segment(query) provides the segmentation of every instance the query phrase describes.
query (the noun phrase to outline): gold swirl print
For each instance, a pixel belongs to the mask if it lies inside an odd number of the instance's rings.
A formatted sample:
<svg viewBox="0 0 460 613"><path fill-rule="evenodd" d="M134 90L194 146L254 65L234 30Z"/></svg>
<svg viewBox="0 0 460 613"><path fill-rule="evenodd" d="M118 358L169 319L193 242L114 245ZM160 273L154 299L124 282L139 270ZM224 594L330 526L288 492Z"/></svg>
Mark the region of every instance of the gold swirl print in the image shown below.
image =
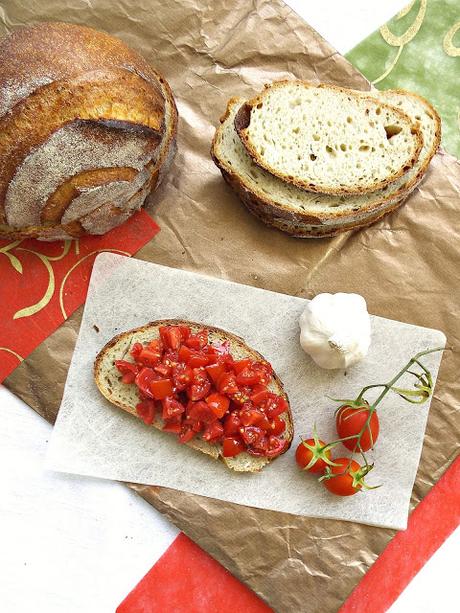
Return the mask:
<svg viewBox="0 0 460 613"><path fill-rule="evenodd" d="M446 34L443 40L443 48L446 54L452 57L460 56L460 47L456 47L453 43L453 39L458 30L460 30L460 20L450 28Z"/></svg>
<svg viewBox="0 0 460 613"><path fill-rule="evenodd" d="M17 358L19 362L22 362L24 358L21 356L16 352L6 347L0 347L0 351L3 351L12 355Z"/></svg>
<svg viewBox="0 0 460 613"><path fill-rule="evenodd" d="M427 0L419 0L420 4L418 12L413 22L402 35L397 35L393 34L385 23L380 29L380 33L385 42L391 46L398 47L398 50L396 55L389 67L385 71L385 72L372 82L374 85L387 77L395 67L399 59L405 45L413 39L419 31L425 17L427 6ZM412 0L412 2L400 11L396 16L396 20L399 20L406 16L416 4L417 0Z"/></svg>

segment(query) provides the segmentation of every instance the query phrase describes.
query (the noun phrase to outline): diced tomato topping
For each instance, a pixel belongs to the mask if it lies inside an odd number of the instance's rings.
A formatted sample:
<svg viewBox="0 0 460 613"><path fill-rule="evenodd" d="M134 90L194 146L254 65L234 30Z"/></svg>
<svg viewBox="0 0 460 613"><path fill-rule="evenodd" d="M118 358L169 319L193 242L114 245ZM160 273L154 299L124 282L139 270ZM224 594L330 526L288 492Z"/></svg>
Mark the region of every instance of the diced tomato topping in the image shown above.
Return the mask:
<svg viewBox="0 0 460 613"><path fill-rule="evenodd" d="M169 377L171 373L171 367L162 363L161 363L154 367L154 371L160 374L161 375L165 378Z"/></svg>
<svg viewBox="0 0 460 613"><path fill-rule="evenodd" d="M250 366L252 362L250 358L247 358L236 361L234 361L232 367L235 373L238 374Z"/></svg>
<svg viewBox="0 0 460 613"><path fill-rule="evenodd" d="M285 431L286 427L286 422L278 416L276 416L271 423L270 428L272 434L276 436L283 433Z"/></svg>
<svg viewBox="0 0 460 613"><path fill-rule="evenodd" d="M136 411L139 417L143 420L145 424L149 425L153 423L155 416L155 401L146 399L139 402L136 406Z"/></svg>
<svg viewBox="0 0 460 613"><path fill-rule="evenodd" d="M210 406L206 402L202 401L196 402L190 402L187 406L187 415L191 420L199 422L203 422L205 424L211 423L217 419L216 415Z"/></svg>
<svg viewBox="0 0 460 613"><path fill-rule="evenodd" d="M193 349L198 350L203 348L207 345L208 341L208 330L202 330L195 334L191 334L185 341L185 344L189 347Z"/></svg>
<svg viewBox="0 0 460 613"><path fill-rule="evenodd" d="M207 425L201 437L206 441L211 442L216 442L221 439L224 433L224 430L222 425L218 420Z"/></svg>
<svg viewBox="0 0 460 613"><path fill-rule="evenodd" d="M152 369L147 367L143 367L138 374L135 379L135 383L144 397L153 398L152 392L150 388L150 383L156 378L155 373Z"/></svg>
<svg viewBox="0 0 460 613"><path fill-rule="evenodd" d="M177 326L163 326L159 328L159 330L161 339L165 347L174 350L179 350L182 340L181 329Z"/></svg>
<svg viewBox="0 0 460 613"><path fill-rule="evenodd" d="M225 437L223 440L223 450L222 455L225 457L233 457L239 454L244 451L245 451L246 447L245 443L241 439L234 437Z"/></svg>
<svg viewBox="0 0 460 613"><path fill-rule="evenodd" d="M162 419L167 420L179 416L185 412L185 406L181 402L170 396L166 396L162 401L162 409L163 407L162 415Z"/></svg>
<svg viewBox="0 0 460 613"><path fill-rule="evenodd" d="M223 394L230 395L237 393L239 390L238 386L236 382L235 374L229 372L225 372L219 379L217 385L219 392Z"/></svg>
<svg viewBox="0 0 460 613"><path fill-rule="evenodd" d="M260 406L263 402L268 397L269 393L268 389L265 386L261 385L255 385L253 391L254 392L250 395L250 399L255 405Z"/></svg>
<svg viewBox="0 0 460 613"><path fill-rule="evenodd" d="M209 360L208 356L204 355L203 353L197 352L192 352L192 354L189 359L188 363L191 368L196 368L205 366L209 364Z"/></svg>
<svg viewBox="0 0 460 613"><path fill-rule="evenodd" d="M223 363L215 363L205 367L207 372L214 384L217 384L221 376L225 371L225 367Z"/></svg>
<svg viewBox="0 0 460 613"><path fill-rule="evenodd" d="M229 408L230 402L229 398L223 395L218 393L208 395L206 399L206 403L210 406L212 410L219 419L223 417Z"/></svg>
<svg viewBox="0 0 460 613"><path fill-rule="evenodd" d="M186 389L188 385L192 382L193 378L193 373L192 369L182 362L178 362L172 369L173 378L175 386L178 391L182 391Z"/></svg>
<svg viewBox="0 0 460 613"><path fill-rule="evenodd" d="M178 326L179 329L181 334L182 341L184 341L188 339L191 333L191 330L189 326L183 325Z"/></svg>
<svg viewBox="0 0 460 613"><path fill-rule="evenodd" d="M173 383L171 379L159 379L150 383L150 388L152 392L153 397L157 400L162 400L168 396L171 396L173 393Z"/></svg>
<svg viewBox="0 0 460 613"><path fill-rule="evenodd" d="M180 434L182 430L182 425L178 422L165 422L162 428L163 431L169 432L177 434Z"/></svg>
<svg viewBox="0 0 460 613"><path fill-rule="evenodd" d="M161 359L161 355L157 352L152 350L147 347L142 350L139 354L137 360L140 363L144 365L153 367L159 363Z"/></svg>
<svg viewBox="0 0 460 613"><path fill-rule="evenodd" d="M238 434L241 426L241 421L238 414L235 410L225 417L224 424L224 431L225 435L231 435Z"/></svg>
<svg viewBox="0 0 460 613"><path fill-rule="evenodd" d="M186 443L190 441L195 435L195 433L193 429L189 427L184 427L181 431L178 438L180 443Z"/></svg>
<svg viewBox="0 0 460 613"><path fill-rule="evenodd" d="M192 333L189 326L166 326L159 328L160 337L144 344L135 342L129 351L134 361L117 360L114 365L120 373L122 384L136 384L140 401L136 406L137 415L147 424L153 424L158 406L162 406L163 430L177 434L180 443L187 443L197 435L206 441L222 444L222 452L225 457L233 457L245 451L255 456L275 457L285 450L288 443L280 438L286 428L286 422L279 416L289 408L286 399L266 389L273 376L271 365L262 360L256 361L249 358L234 360L231 354L229 341L219 344L209 344L207 329Z"/></svg>
<svg viewBox="0 0 460 613"><path fill-rule="evenodd" d="M143 349L143 345L141 343L137 342L135 342L131 348L130 350L130 354L136 361L140 353Z"/></svg>

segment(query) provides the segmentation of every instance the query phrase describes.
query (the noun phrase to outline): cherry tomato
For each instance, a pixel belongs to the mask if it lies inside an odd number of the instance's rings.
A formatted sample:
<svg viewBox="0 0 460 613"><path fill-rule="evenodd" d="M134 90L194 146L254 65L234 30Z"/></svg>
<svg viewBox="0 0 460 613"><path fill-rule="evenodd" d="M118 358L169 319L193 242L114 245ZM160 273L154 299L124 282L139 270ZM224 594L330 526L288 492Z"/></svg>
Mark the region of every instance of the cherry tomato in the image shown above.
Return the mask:
<svg viewBox="0 0 460 613"><path fill-rule="evenodd" d="M246 450L246 445L239 438L233 437L225 437L223 440L223 450L222 455L225 457L233 457Z"/></svg>
<svg viewBox="0 0 460 613"><path fill-rule="evenodd" d="M357 437L364 427L369 416L370 406L366 403L362 407L356 408L351 406L345 405L339 408L336 415L336 426L339 437L343 438L356 435L356 437L343 441L343 445L351 451L355 450L359 451L359 447L357 447L358 438ZM365 452L372 448L377 440L379 433L379 420L376 412L373 412L370 419L369 423L361 437L360 444L361 450Z"/></svg>
<svg viewBox="0 0 460 613"><path fill-rule="evenodd" d="M171 379L158 379L160 380L151 381L150 386L151 391L153 396L156 400L161 400L173 394L173 383Z"/></svg>
<svg viewBox="0 0 460 613"><path fill-rule="evenodd" d="M322 450L327 444L323 441L317 438L304 440L298 445L295 456L298 466L303 469L313 473L323 473L325 470L327 465L327 460L331 461L331 449Z"/></svg>
<svg viewBox="0 0 460 613"><path fill-rule="evenodd" d="M218 393L207 395L206 402L218 418L222 418L228 410L230 404L230 400L225 396Z"/></svg>
<svg viewBox="0 0 460 613"><path fill-rule="evenodd" d="M355 461L348 458L338 458L333 461L339 466L329 466L330 473L335 476L328 478L326 477L322 482L325 487L333 494L341 496L347 496L354 495L363 488L363 478L362 467Z"/></svg>
<svg viewBox="0 0 460 613"><path fill-rule="evenodd" d="M146 399L139 402L136 406L136 411L138 416L143 420L145 424L149 425L153 423L155 416L156 407L155 406L155 401Z"/></svg>

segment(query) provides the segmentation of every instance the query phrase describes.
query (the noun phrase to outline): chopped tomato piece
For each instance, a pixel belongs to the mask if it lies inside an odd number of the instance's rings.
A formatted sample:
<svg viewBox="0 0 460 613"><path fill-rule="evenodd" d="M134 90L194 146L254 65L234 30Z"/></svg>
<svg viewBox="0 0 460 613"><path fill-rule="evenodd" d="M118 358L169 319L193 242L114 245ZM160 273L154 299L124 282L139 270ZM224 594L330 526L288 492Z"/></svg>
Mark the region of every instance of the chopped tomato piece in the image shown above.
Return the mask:
<svg viewBox="0 0 460 613"><path fill-rule="evenodd" d="M147 347L140 352L138 356L137 361L144 365L153 367L159 363L161 358L161 354L157 352L152 350Z"/></svg>
<svg viewBox="0 0 460 613"><path fill-rule="evenodd" d="M136 406L136 411L138 416L143 420L145 424L149 425L153 423L155 416L155 412L156 408L155 405L155 401L146 399L139 402Z"/></svg>
<svg viewBox="0 0 460 613"><path fill-rule="evenodd" d="M187 390L187 394L190 400L195 401L201 400L207 396L211 388L211 384L208 378L204 369L193 369L193 382Z"/></svg>
<svg viewBox="0 0 460 613"><path fill-rule="evenodd" d="M207 395L206 402L211 408L215 414L219 419L223 417L229 408L230 402L229 398L223 395L218 393Z"/></svg>
<svg viewBox="0 0 460 613"><path fill-rule="evenodd" d="M202 435L202 437L205 441L212 442L216 442L221 439L224 433L224 430L222 425L218 420L207 425L205 430Z"/></svg>
<svg viewBox="0 0 460 613"><path fill-rule="evenodd" d="M163 326L159 328L159 330L161 339L165 347L174 350L179 350L182 340L181 329L177 326Z"/></svg>
<svg viewBox="0 0 460 613"><path fill-rule="evenodd" d="M185 344L190 348L198 350L203 348L207 345L208 341L208 330L201 330L195 334L191 334L185 341Z"/></svg>
<svg viewBox="0 0 460 613"><path fill-rule="evenodd" d="M246 409L244 405L240 413L240 417L241 423L245 426L249 426L256 425L261 428L265 431L270 430L271 424L266 415L262 411L255 408L247 408Z"/></svg>
<svg viewBox="0 0 460 613"><path fill-rule="evenodd" d="M143 349L143 345L141 343L137 342L135 342L131 348L130 351L131 356L132 356L136 361L140 353Z"/></svg>
<svg viewBox="0 0 460 613"><path fill-rule="evenodd" d="M259 440L263 439L264 435L264 430L256 426L248 426L240 428L240 432L244 442L248 445L257 445Z"/></svg>
<svg viewBox="0 0 460 613"><path fill-rule="evenodd" d="M182 427L180 423L176 422L168 422L166 421L163 426L162 429L164 431L173 433L178 434L180 434Z"/></svg>
<svg viewBox="0 0 460 613"><path fill-rule="evenodd" d="M190 402L187 406L187 415L190 420L197 422L202 422L206 424L211 422L216 421L217 418L214 412L211 408L206 402L202 401L196 402Z"/></svg>
<svg viewBox="0 0 460 613"><path fill-rule="evenodd" d="M197 352L192 352L192 353L188 361L189 366L192 368L197 368L205 366L209 363L209 359L208 356L204 355L203 353Z"/></svg>
<svg viewBox="0 0 460 613"><path fill-rule="evenodd" d="M244 404L250 400L251 388L247 386L243 386L235 393L231 395L232 400L238 405L242 405Z"/></svg>
<svg viewBox="0 0 460 613"><path fill-rule="evenodd" d="M216 363L205 367L208 374L214 383L215 384L217 384L221 375L225 372L225 368L224 364L220 363Z"/></svg>
<svg viewBox="0 0 460 613"><path fill-rule="evenodd" d="M179 360L183 362L188 364L190 358L193 354L192 350L188 347L186 345L182 345L179 350L178 355Z"/></svg>
<svg viewBox="0 0 460 613"><path fill-rule="evenodd" d="M150 383L150 388L152 392L154 398L158 400L162 400L168 396L171 396L173 393L173 383L171 379L159 379Z"/></svg>
<svg viewBox="0 0 460 613"><path fill-rule="evenodd" d="M167 420L179 416L185 412L185 406L181 402L170 396L166 396L162 401L162 409L163 407L162 415L162 419Z"/></svg>
<svg viewBox="0 0 460 613"><path fill-rule="evenodd" d="M189 326L183 325L178 326L178 327L181 333L182 342L183 341L185 341L190 336L191 332L191 330Z"/></svg>
<svg viewBox="0 0 460 613"><path fill-rule="evenodd" d="M233 457L246 450L246 446L241 439L234 437L225 437L223 441L223 457Z"/></svg>
<svg viewBox="0 0 460 613"><path fill-rule="evenodd" d="M161 375L166 378L167 376L168 378L171 373L171 367L167 365L161 363L154 367L155 372L157 372Z"/></svg>
<svg viewBox="0 0 460 613"><path fill-rule="evenodd" d="M192 382L193 377L193 373L192 369L182 362L178 362L172 369L174 383L178 391L182 391L186 389L188 385Z"/></svg>
<svg viewBox="0 0 460 613"><path fill-rule="evenodd" d="M151 350L157 353L161 356L163 352L163 344L160 338L156 338L149 342L147 347Z"/></svg>
<svg viewBox="0 0 460 613"><path fill-rule="evenodd" d="M276 416L271 423L271 433L276 436L283 433L285 431L286 427L286 422L278 416Z"/></svg>
<svg viewBox="0 0 460 613"><path fill-rule="evenodd" d="M285 399L273 393L270 393L267 399L263 402L262 407L264 408L269 419L273 419L278 416L284 412L288 410L288 405Z"/></svg>
<svg viewBox="0 0 460 613"><path fill-rule="evenodd" d="M251 365L252 361L251 359L247 358L239 360L233 362L232 367L236 374L238 374L244 370Z"/></svg>
<svg viewBox="0 0 460 613"><path fill-rule="evenodd" d="M266 457L274 457L278 455L284 451L287 445L287 441L279 438L273 435L269 437L269 444L268 448L265 452Z"/></svg>
<svg viewBox="0 0 460 613"><path fill-rule="evenodd" d="M217 387L220 393L230 395L237 393L239 389L237 385L235 375L229 372L225 372L219 379L218 382Z"/></svg>
<svg viewBox="0 0 460 613"><path fill-rule="evenodd" d="M152 369L147 367L143 367L135 378L135 382L141 393L146 397L153 398L153 395L150 388L150 383L156 378L155 373Z"/></svg>
<svg viewBox="0 0 460 613"><path fill-rule="evenodd" d="M121 374L132 373L133 373L137 374L138 370L138 366L134 363L123 360L115 360L115 365L118 370Z"/></svg>
<svg viewBox="0 0 460 613"><path fill-rule="evenodd" d="M262 404L264 400L268 397L269 393L268 389L265 386L261 385L256 385L254 388L253 392L250 397L250 399L254 404L258 406Z"/></svg>
<svg viewBox="0 0 460 613"><path fill-rule="evenodd" d="M190 441L195 435L195 432L190 428L184 427L181 431L178 438L180 443L186 443Z"/></svg>
<svg viewBox="0 0 460 613"><path fill-rule="evenodd" d="M236 411L234 411L227 416L224 421L224 434L228 435L238 434L241 426L241 421Z"/></svg>
<svg viewBox="0 0 460 613"><path fill-rule="evenodd" d="M273 370L270 364L264 361L265 362L255 362L253 365L253 370L258 374L259 378L259 383L262 385L268 385L272 378Z"/></svg>
<svg viewBox="0 0 460 613"><path fill-rule="evenodd" d="M237 374L236 379L237 384L242 385L246 385L250 386L255 385L261 383L260 378L259 372L254 369L251 366L247 366Z"/></svg>

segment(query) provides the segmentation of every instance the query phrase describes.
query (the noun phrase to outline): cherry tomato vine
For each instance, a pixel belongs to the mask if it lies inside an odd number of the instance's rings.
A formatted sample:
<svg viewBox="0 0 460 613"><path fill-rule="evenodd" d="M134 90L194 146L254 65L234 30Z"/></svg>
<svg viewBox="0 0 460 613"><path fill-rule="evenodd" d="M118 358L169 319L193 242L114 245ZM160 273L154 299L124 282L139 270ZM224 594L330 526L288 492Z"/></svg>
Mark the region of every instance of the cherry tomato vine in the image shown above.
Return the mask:
<svg viewBox="0 0 460 613"><path fill-rule="evenodd" d="M322 473L318 480L331 492L343 496L352 495L363 489L374 489L381 486L370 486L363 480L375 465L368 462L365 452L373 448L379 433L378 417L376 411L377 407L389 392L393 391L406 401L413 404L421 404L427 401L433 391L433 380L430 371L419 359L429 354L444 350L442 346L417 353L389 382L369 385L363 388L355 399L330 399L341 404L336 411L336 419L338 433L346 428L346 420L362 421L363 415L367 415L360 430L350 435L339 438L329 443L325 443L319 439L314 427L313 438L302 441L297 448L296 461L302 469L315 473ZM352 457L332 459L331 450L341 443L352 452ZM413 389L402 388L395 385L406 372L415 378ZM371 403L364 397L368 391L378 388L383 388L375 401ZM358 464L354 458L356 454L360 455L364 465ZM415 365L421 372L412 369Z"/></svg>

